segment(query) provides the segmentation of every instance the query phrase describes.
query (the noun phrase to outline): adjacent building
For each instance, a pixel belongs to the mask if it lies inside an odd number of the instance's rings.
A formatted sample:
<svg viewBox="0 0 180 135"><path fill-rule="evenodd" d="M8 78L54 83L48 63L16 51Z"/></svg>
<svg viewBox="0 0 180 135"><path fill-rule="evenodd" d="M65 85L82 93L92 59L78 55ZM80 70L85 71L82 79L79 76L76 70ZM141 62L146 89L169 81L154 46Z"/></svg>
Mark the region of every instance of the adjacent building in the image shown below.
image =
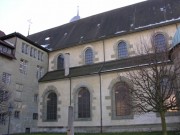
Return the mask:
<svg viewBox="0 0 180 135"><path fill-rule="evenodd" d="M10 102L11 102L13 106L13 110L11 116L10 129L10 133L28 132L32 131L33 132L38 132L37 128L38 112L37 108L38 100L38 80L47 72L48 58L48 50L38 45L19 33L14 33L1 37L0 42L0 73L1 81L5 83L9 89L11 94L10 98ZM0 130L2 134L7 134L8 130L8 120L1 122Z"/></svg>

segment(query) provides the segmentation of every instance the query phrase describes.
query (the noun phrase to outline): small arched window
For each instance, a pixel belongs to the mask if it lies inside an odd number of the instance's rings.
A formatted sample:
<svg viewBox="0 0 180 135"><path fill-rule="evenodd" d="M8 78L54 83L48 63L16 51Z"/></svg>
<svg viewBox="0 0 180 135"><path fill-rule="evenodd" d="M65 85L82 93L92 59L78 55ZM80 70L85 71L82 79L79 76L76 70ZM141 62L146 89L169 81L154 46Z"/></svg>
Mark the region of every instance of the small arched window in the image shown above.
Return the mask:
<svg viewBox="0 0 180 135"><path fill-rule="evenodd" d="M90 93L87 88L84 87L82 88L81 89L78 93L78 118L90 118Z"/></svg>
<svg viewBox="0 0 180 135"><path fill-rule="evenodd" d="M128 57L128 52L126 43L122 41L122 43L121 41L118 45L118 58L123 58Z"/></svg>
<svg viewBox="0 0 180 135"><path fill-rule="evenodd" d="M47 116L47 120L49 121L53 121L57 119L57 97L56 93L52 92L48 94L47 99L47 105L46 103L47 107L46 106L47 110L47 114L46 112Z"/></svg>
<svg viewBox="0 0 180 135"><path fill-rule="evenodd" d="M63 55L59 55L57 59L57 69L59 70L64 68L64 59Z"/></svg>
<svg viewBox="0 0 180 135"><path fill-rule="evenodd" d="M131 104L130 106L131 100L128 86L126 86L128 85L122 82L120 82L116 84L114 88L115 104L115 111L116 111L115 115L118 116L124 116L131 115L131 106L130 108Z"/></svg>
<svg viewBox="0 0 180 135"><path fill-rule="evenodd" d="M90 48L88 48L85 52L85 64L92 64L93 62L93 50Z"/></svg>
<svg viewBox="0 0 180 135"><path fill-rule="evenodd" d="M167 44L165 36L162 34L156 34L154 37L154 41L155 51L159 52L164 51L165 51L167 47L166 43Z"/></svg>

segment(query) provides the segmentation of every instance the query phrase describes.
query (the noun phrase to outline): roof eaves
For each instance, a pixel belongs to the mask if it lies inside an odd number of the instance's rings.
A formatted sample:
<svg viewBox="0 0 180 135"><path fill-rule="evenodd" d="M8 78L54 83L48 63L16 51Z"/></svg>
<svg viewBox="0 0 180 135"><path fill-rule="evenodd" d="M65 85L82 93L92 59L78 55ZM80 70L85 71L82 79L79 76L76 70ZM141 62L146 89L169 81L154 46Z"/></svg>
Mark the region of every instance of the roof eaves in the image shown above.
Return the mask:
<svg viewBox="0 0 180 135"><path fill-rule="evenodd" d="M2 40L0 40L0 44L2 44L9 47L10 48L14 49L15 47L11 45L10 45L6 42Z"/></svg>
<svg viewBox="0 0 180 135"><path fill-rule="evenodd" d="M32 41L23 35L17 32L13 32L15 33L12 33L8 35L6 35L2 37L0 37L1 40L5 40L13 37L17 37L24 40L25 41L37 47L38 48L39 48L47 52L49 52L49 50L40 46L40 45Z"/></svg>
<svg viewBox="0 0 180 135"><path fill-rule="evenodd" d="M94 75L109 72L114 72L123 70L124 71L140 67L146 67L150 65L148 64L152 61L151 58L154 55L152 54L148 54L150 55L146 55L140 56L130 57L122 59L110 61L104 63L104 62L94 64L90 65L81 66L70 68L70 73L68 76L64 76L64 70L59 70L48 72L44 77L39 80L39 82L51 81L53 80L69 78L74 77L79 77L83 76ZM159 58L159 61L161 61L161 57L157 57ZM59 75L57 76L53 76L54 74ZM162 54L157 54L160 55ZM169 62L171 62L170 60ZM81 72L82 71L84 72Z"/></svg>

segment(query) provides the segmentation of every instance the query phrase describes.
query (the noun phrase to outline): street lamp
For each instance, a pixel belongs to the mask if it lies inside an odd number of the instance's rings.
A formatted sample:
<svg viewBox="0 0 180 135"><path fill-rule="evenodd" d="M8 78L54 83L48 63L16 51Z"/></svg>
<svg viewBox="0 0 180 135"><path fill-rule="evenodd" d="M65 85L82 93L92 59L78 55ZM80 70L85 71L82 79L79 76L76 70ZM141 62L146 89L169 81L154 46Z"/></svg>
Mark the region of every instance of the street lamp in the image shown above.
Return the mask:
<svg viewBox="0 0 180 135"><path fill-rule="evenodd" d="M8 127L8 131L7 135L9 135L10 125L10 121L11 115L13 108L12 104L10 103L9 102L8 111L9 118Z"/></svg>

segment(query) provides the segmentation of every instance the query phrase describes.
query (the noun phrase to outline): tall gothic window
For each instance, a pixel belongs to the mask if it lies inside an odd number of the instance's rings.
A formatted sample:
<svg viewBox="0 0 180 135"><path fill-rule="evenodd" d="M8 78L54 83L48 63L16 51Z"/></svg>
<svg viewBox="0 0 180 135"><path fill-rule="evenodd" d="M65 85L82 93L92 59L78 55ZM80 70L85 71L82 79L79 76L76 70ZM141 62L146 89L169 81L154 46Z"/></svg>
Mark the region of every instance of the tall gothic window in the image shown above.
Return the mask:
<svg viewBox="0 0 180 135"><path fill-rule="evenodd" d="M59 69L63 69L64 67L64 59L63 55L59 55L57 59L57 67L58 71Z"/></svg>
<svg viewBox="0 0 180 135"><path fill-rule="evenodd" d="M48 94L47 99L47 120L49 121L53 121L57 119L57 97L56 93L52 92Z"/></svg>
<svg viewBox="0 0 180 135"><path fill-rule="evenodd" d="M88 90L88 89L83 87L83 89L82 87L78 94L78 118L90 118L90 94Z"/></svg>
<svg viewBox="0 0 180 135"><path fill-rule="evenodd" d="M118 83L117 83L114 88L115 104L115 115L118 116L126 116L131 114L131 109L130 105L131 101L129 90L127 84L126 84L122 82Z"/></svg>
<svg viewBox="0 0 180 135"><path fill-rule="evenodd" d="M166 47L167 47L166 43L166 39L164 35L162 34L158 34L154 36L154 40L155 50L159 52L161 51L165 51Z"/></svg>
<svg viewBox="0 0 180 135"><path fill-rule="evenodd" d="M93 50L90 48L88 48L85 52L85 64L92 64L93 62Z"/></svg>
<svg viewBox="0 0 180 135"><path fill-rule="evenodd" d="M118 58L121 58L128 57L128 52L126 43L122 41L122 43L121 41L118 45Z"/></svg>

